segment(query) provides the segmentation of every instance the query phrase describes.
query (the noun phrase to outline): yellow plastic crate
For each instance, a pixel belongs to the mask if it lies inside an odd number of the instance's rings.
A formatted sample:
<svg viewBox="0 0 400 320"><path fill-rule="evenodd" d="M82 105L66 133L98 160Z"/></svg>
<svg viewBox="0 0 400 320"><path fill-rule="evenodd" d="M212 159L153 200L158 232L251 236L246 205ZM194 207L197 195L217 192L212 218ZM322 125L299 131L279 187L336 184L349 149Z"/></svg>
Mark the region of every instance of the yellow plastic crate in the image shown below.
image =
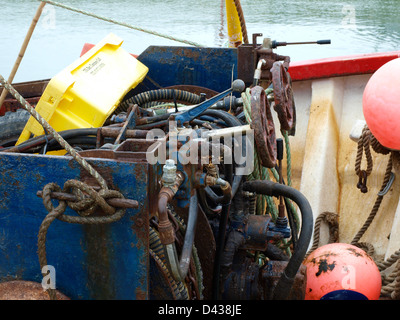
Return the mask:
<svg viewBox="0 0 400 320"><path fill-rule="evenodd" d="M85 54L50 80L35 109L57 131L80 128L100 127L114 111L128 91L137 86L144 79L149 69L121 47L123 40L113 34L109 35ZM36 136L44 134L44 129L34 118L30 117L17 142L19 144L29 139L32 135Z"/></svg>

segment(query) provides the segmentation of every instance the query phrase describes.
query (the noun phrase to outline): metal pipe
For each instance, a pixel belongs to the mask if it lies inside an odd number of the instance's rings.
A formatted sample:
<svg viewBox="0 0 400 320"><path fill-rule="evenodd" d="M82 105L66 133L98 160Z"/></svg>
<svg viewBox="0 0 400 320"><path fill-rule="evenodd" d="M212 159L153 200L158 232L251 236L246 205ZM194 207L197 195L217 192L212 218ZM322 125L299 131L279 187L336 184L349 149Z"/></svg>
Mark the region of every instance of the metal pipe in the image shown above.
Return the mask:
<svg viewBox="0 0 400 320"><path fill-rule="evenodd" d="M207 174L206 181L207 186L213 186L218 185L223 193L223 195L219 197L218 196L214 197L214 201L221 204L225 204L230 202L233 196L232 193L232 188L229 182L224 180L220 178L216 178L208 175ZM207 193L210 197L213 193L208 192L209 193Z"/></svg>
<svg viewBox="0 0 400 320"><path fill-rule="evenodd" d="M266 180L262 181L259 180L255 181L248 181L243 184L243 190L276 197L283 196L291 199L297 204L301 212L302 218L302 226L296 248L293 254L281 276L274 290L273 299L278 300L282 300L287 298L293 285L295 276L303 261L307 251L307 249L311 239L313 228L313 216L311 207L307 199L297 190L291 187L281 184Z"/></svg>
<svg viewBox="0 0 400 320"><path fill-rule="evenodd" d="M184 281L189 269L190 259L192 254L192 250L195 236L195 230L197 222L198 211L197 210L198 203L197 194L194 194L190 199L188 219L187 227L185 233L185 237L180 259L178 257L176 247L174 242L165 245L165 252L169 267L171 272L173 276L176 281Z"/></svg>
<svg viewBox="0 0 400 320"><path fill-rule="evenodd" d="M195 235L195 229L197 222L197 212L198 200L196 192L190 199L188 221L187 227L186 229L184 242L180 259L179 260L175 244L175 231L172 224L169 219L168 216L167 206L174 196L184 180L184 176L179 170L176 174L176 179L174 185L165 186L161 188L158 198L159 233L161 242L164 246L166 256L170 270L175 280L179 281L183 281L187 274L189 267Z"/></svg>
<svg viewBox="0 0 400 320"><path fill-rule="evenodd" d="M173 226L169 220L168 215L167 206L169 202L170 202L185 179L184 174L178 171L176 175L175 185L167 186L162 187L159 193L158 198L158 207L159 229L160 239L162 244L166 245L174 243L175 239L175 232Z"/></svg>
<svg viewBox="0 0 400 320"><path fill-rule="evenodd" d="M180 262L179 262L181 278L184 279L188 271L189 267L190 259L192 252L193 245L195 236L195 231L197 222L198 212L197 208L198 204L197 194L195 193L190 199L188 219L185 235L184 242L181 254Z"/></svg>

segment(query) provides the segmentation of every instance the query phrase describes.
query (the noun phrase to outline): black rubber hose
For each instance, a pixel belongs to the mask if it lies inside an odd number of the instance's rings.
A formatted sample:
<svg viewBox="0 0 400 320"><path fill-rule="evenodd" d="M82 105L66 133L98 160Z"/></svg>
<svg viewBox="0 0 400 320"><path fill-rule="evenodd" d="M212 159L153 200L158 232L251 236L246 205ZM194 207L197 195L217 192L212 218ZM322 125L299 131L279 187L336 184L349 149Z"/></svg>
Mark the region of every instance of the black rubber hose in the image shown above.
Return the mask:
<svg viewBox="0 0 400 320"><path fill-rule="evenodd" d="M175 96L177 101L184 101L190 104L197 104L201 102L201 96L187 91L175 89L158 89L156 90L152 90L141 93L127 99L121 102L118 108L118 112L127 111L129 104L137 104L140 106L152 101L163 100L173 100Z"/></svg>
<svg viewBox="0 0 400 320"><path fill-rule="evenodd" d="M298 206L301 212L302 220L302 225L296 248L280 278L274 290L273 299L278 300L283 300L288 298L295 279L296 274L300 267L304 259L312 236L313 228L313 216L311 207L307 199L297 190L291 187L270 181L266 180L263 181L258 180L254 181L248 181L243 184L243 190L265 195L278 197L283 196L293 200Z"/></svg>
<svg viewBox="0 0 400 320"><path fill-rule="evenodd" d="M45 144L47 140L49 144L50 142L55 141L51 135L42 135L30 139L16 146L9 147L1 149L1 151L6 151L10 149L17 148L19 152L25 152L30 149ZM84 128L82 129L77 129L65 130L58 133L66 140L77 137L82 136L96 136L98 128Z"/></svg>
<svg viewBox="0 0 400 320"><path fill-rule="evenodd" d="M205 190L199 190L199 201L202 208L205 212L212 215L214 213L218 211L216 208L212 209L209 206L206 199L207 198L215 204L222 204L223 197L216 194L210 187L206 187ZM222 120L230 127L239 126L243 124L239 121L232 115L227 112L221 110L207 109L200 115L203 116L205 115ZM237 191L242 180L242 176L236 175L232 178L233 174L233 165L231 164L225 165L224 171L228 174L225 178L231 185L232 191L232 198L234 197ZM204 194L208 195L206 198Z"/></svg>
<svg viewBox="0 0 400 320"><path fill-rule="evenodd" d="M214 261L213 275L212 286L212 296L213 300L219 300L220 282L220 276L221 264L225 245L226 230L228 222L229 217L230 204L223 204L220 219L216 244L216 249Z"/></svg>

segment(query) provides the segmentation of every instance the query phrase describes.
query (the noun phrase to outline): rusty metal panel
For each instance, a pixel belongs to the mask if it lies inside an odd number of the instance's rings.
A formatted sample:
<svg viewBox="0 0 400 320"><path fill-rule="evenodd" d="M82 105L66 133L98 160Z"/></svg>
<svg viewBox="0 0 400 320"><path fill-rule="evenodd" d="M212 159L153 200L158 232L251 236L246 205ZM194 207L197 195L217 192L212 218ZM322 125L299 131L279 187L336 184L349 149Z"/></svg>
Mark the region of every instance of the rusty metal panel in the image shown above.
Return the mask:
<svg viewBox="0 0 400 320"><path fill-rule="evenodd" d="M105 177L111 188L118 190L127 198L137 200L139 204L139 209L128 209L121 220L105 225L78 225L56 220L51 224L47 234L47 264L54 266L56 271L56 288L72 299L148 299L149 271L148 238L149 227L148 222L149 200L146 195L153 184L150 180L152 167L145 163L136 163L118 162L106 159L90 159L89 162ZM62 187L68 179L76 179L85 180L87 173L70 157L63 157L1 153L0 161L0 282L16 279L41 282L42 278L38 260L37 238L40 225L47 213L41 199L36 195L47 183L54 182ZM66 214L77 215L72 209L67 209Z"/></svg>
<svg viewBox="0 0 400 320"><path fill-rule="evenodd" d="M237 75L237 48L207 48L185 47L155 46L151 46L138 56L138 60L144 64L149 68L149 72L146 78L136 89L142 91L177 85L191 85L204 87L219 92L223 91L230 87L232 80L236 79Z"/></svg>

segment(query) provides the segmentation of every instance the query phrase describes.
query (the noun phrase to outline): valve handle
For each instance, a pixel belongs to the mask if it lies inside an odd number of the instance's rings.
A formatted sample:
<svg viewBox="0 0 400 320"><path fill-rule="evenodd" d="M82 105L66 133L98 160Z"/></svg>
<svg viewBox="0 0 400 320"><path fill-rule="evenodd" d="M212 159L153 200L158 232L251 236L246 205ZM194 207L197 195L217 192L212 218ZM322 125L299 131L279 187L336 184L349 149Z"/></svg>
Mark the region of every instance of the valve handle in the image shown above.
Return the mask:
<svg viewBox="0 0 400 320"><path fill-rule="evenodd" d="M327 40L323 40L304 42L279 42L275 40L272 41L271 46L272 48L276 48L279 46L293 45L308 44L316 44L320 45L331 44L331 40L329 39L325 39Z"/></svg>
<svg viewBox="0 0 400 320"><path fill-rule="evenodd" d="M185 122L189 122L200 115L206 110L217 102L224 97L232 92L242 92L245 88L245 84L241 79L237 79L232 82L232 87L197 105L189 110L179 113L175 114L175 119L178 125L182 126Z"/></svg>

